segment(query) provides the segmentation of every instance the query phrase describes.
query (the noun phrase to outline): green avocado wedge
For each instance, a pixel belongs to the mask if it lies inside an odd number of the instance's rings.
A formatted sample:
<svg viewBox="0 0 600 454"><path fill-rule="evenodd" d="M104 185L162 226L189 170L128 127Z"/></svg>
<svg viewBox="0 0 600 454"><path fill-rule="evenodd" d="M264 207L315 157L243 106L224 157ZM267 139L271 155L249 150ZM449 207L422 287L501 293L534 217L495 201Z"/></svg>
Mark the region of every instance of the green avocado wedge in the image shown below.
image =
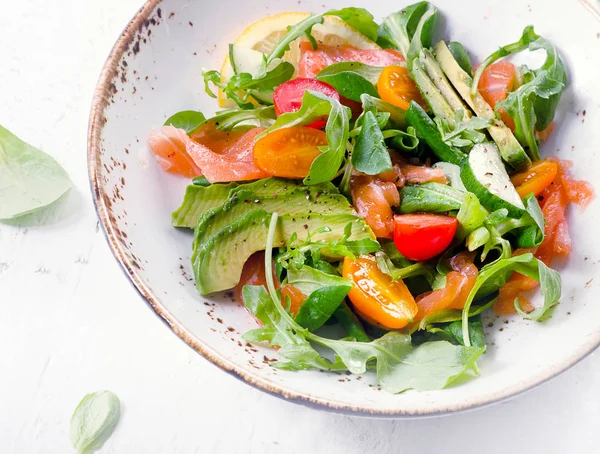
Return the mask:
<svg viewBox="0 0 600 454"><path fill-rule="evenodd" d="M198 293L204 295L229 289L237 285L240 279L244 263L252 254L265 248L272 213L257 209L240 216L218 232L199 245L194 242L195 251L192 262ZM350 214L339 214L325 215L319 214L293 215L285 214L279 217L274 243L278 247L286 246L295 232L299 241L305 240L310 232L312 241L331 241L343 238L345 227L351 222L352 230L349 240L358 240L366 238L375 239L371 230L362 219ZM327 231L323 231L322 226L328 226Z"/></svg>

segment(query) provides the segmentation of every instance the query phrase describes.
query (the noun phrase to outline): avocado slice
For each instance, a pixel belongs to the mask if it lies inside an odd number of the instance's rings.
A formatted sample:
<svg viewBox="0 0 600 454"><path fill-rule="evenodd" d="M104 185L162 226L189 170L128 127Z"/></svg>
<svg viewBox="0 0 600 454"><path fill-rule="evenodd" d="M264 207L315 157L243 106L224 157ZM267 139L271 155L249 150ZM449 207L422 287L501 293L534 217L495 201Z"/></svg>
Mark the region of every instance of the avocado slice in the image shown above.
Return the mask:
<svg viewBox="0 0 600 454"><path fill-rule="evenodd" d="M175 227L185 227L192 228L196 226L198 219L202 213L221 204L228 196L230 192L237 184L232 182L227 184L215 184L205 187L192 184L187 186L183 201L180 207L172 213L171 225Z"/></svg>
<svg viewBox="0 0 600 454"><path fill-rule="evenodd" d="M267 195L258 195L252 191L242 190L233 193L230 198L217 207L208 210L199 217L197 226L195 230L195 237L194 244L198 245L227 226L232 221L250 211L260 209L271 213L275 212L293 215L304 214L331 214L340 213L355 214L347 199L342 194L327 194L315 187L307 187L303 189L296 189L291 192L278 193Z"/></svg>
<svg viewBox="0 0 600 454"><path fill-rule="evenodd" d="M171 222L174 227L178 227L195 228L202 213L221 204L238 191L249 191L254 193L258 196L263 195L280 195L300 189L307 188L302 183L298 181L275 178L267 178L244 184L239 184L234 182L227 184L215 184L205 187L194 185L190 185L186 188L186 192L181 206L173 213ZM316 185L312 187L324 193L337 193L339 192L335 186L329 182L321 185Z"/></svg>
<svg viewBox="0 0 600 454"><path fill-rule="evenodd" d="M201 244L196 250L192 262L197 288L200 294L204 295L232 288L239 282L244 264L252 254L265 248L272 213L257 209L240 216ZM295 232L299 241L305 240L310 232L314 241L330 241L343 238L345 226L351 223L352 227L351 240L358 240L366 238L375 239L371 230L362 219L351 214L334 214L326 215L320 214L292 215L286 214L279 217L274 242L275 247L281 247L286 245ZM316 231L323 226L329 227L328 231Z"/></svg>
<svg viewBox="0 0 600 454"><path fill-rule="evenodd" d="M471 88L472 78L461 68L454 58L448 47L444 41L440 41L435 45L434 50L436 58L443 71L459 93L463 99L479 117L491 120L493 124L487 128L489 133L498 147L504 161L515 170L519 170L527 168L532 164L530 159L510 129L500 120L496 118L494 111L478 92L473 97L470 92Z"/></svg>

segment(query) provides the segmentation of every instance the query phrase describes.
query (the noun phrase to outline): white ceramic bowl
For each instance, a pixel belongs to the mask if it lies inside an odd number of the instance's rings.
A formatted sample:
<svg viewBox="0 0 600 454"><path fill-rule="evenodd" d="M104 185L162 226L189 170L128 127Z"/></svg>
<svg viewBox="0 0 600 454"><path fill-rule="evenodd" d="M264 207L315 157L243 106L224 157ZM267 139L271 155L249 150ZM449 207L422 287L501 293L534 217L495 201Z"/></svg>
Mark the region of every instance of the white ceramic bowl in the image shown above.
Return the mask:
<svg viewBox="0 0 600 454"><path fill-rule="evenodd" d="M219 68L228 45L248 24L273 13L296 10L317 12L349 5L341 0L253 0L222 0L215 2L184 0L148 0L119 38L102 71L91 112L89 136L89 173L97 210L115 256L142 297L179 337L210 361L252 385L280 397L334 411L388 417L442 414L482 406L516 395L556 375L587 355L600 343L600 305L597 300L600 241L596 235L600 212L599 202L593 202L583 214L571 210L570 223L575 249L567 264L562 264L563 300L550 321L542 324L511 318L491 318L487 329L488 351L480 361L481 377L441 391L389 395L378 388L373 375L354 376L317 372L286 372L269 367L268 359L278 356L273 350L246 345L240 335L255 326L247 312L229 299L200 297L194 289L190 259L192 234L170 227L170 214L180 203L187 180L162 172L147 149L145 141L150 131L177 110L193 109L212 114L216 103L202 92L201 68ZM462 42L475 57L483 57L498 46L517 39L525 25L533 23L539 33L556 43L569 67L569 87L564 96L553 139L543 145L543 152L574 161L573 173L594 183L600 173L599 141L600 99L597 76L600 52L599 24L582 3L537 0L496 2L476 0L457 2L441 0L435 2L443 16L444 36ZM368 8L378 19L399 8L398 2L359 0L351 4Z"/></svg>

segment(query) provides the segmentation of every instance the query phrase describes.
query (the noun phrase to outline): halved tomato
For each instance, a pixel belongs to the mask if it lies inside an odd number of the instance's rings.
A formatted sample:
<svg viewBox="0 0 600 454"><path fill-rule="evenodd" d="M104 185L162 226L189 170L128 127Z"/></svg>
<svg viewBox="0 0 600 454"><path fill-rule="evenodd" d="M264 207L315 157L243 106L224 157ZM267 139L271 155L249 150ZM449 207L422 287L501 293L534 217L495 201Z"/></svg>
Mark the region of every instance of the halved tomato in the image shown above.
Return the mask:
<svg viewBox="0 0 600 454"><path fill-rule="evenodd" d="M406 66L395 65L391 65L385 67L381 73L377 83L377 91L383 100L404 110L408 110L411 101L414 101L421 105L425 105L420 92L414 81L410 78Z"/></svg>
<svg viewBox="0 0 600 454"><path fill-rule="evenodd" d="M422 261L428 260L440 254L449 246L453 239L457 228L458 222L455 217L433 214L404 214L394 216L395 229L394 230L394 242L397 248L402 255L411 260Z"/></svg>
<svg viewBox="0 0 600 454"><path fill-rule="evenodd" d="M360 256L355 260L345 257L343 265L343 277L351 281L353 286L348 295L353 307L365 320L388 329L399 329L404 327L413 320L418 311L414 298L402 280L392 281L391 277L379 270L376 260L373 256Z"/></svg>
<svg viewBox="0 0 600 454"><path fill-rule="evenodd" d="M273 95L275 111L278 116L284 113L290 112L294 112L300 109L304 93L308 90L315 91L323 94L338 101L340 100L340 96L336 90L329 84L314 79L306 78L296 78L280 85L276 88ZM326 125L327 117L316 121L308 126L313 128L320 129Z"/></svg>
<svg viewBox="0 0 600 454"><path fill-rule="evenodd" d="M253 152L255 164L266 174L285 178L303 178L307 176L313 161L321 154L319 147L327 145L327 138L325 132L312 128L300 126L272 131L258 140L254 145Z"/></svg>

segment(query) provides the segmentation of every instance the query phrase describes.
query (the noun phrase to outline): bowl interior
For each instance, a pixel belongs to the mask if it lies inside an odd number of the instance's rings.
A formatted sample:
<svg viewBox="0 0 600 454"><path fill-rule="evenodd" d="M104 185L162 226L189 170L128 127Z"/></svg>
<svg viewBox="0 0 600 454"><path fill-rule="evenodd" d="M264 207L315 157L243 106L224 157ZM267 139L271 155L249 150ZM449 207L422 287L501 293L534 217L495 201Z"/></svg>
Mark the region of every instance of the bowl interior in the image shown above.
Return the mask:
<svg viewBox="0 0 600 454"><path fill-rule="evenodd" d="M190 263L192 233L170 227L170 213L179 205L188 180L162 172L145 146L148 134L174 112L189 109L213 113L217 103L203 93L202 68L220 68L227 46L247 25L267 15L294 10L317 12L347 6L343 1L281 0L198 2L187 0L167 0L148 2L121 37L102 74L92 112L90 135L90 174L99 214L107 231L111 248L142 295L179 336L209 359L264 390L304 402L314 402L339 411L371 413L384 416L421 415L454 411L490 403L527 389L560 372L592 350L600 342L600 307L594 297L600 279L596 278L600 244L594 238L600 207L596 200L582 213L572 209L568 216L575 249L568 261L560 265L563 282L562 302L550 320L542 324L511 318L488 317L486 324L488 351L480 361L481 377L442 391L390 395L378 389L374 375L356 376L332 373L280 371L268 366L276 351L245 344L240 335L255 326L245 310L225 295L212 298L198 296L194 288ZM550 39L560 49L569 68L569 82L551 139L542 145L542 152L574 161L573 175L594 182L600 170L597 144L600 98L596 77L600 44L595 18L580 3L572 1L569 8L549 8L543 0L502 4L472 0L461 2L460 9L450 0L435 1L443 16L440 37L462 42L476 61L501 45L516 40L525 26L534 23L537 32ZM399 7L392 1L369 2L362 0L353 3L368 8L378 20Z"/></svg>

